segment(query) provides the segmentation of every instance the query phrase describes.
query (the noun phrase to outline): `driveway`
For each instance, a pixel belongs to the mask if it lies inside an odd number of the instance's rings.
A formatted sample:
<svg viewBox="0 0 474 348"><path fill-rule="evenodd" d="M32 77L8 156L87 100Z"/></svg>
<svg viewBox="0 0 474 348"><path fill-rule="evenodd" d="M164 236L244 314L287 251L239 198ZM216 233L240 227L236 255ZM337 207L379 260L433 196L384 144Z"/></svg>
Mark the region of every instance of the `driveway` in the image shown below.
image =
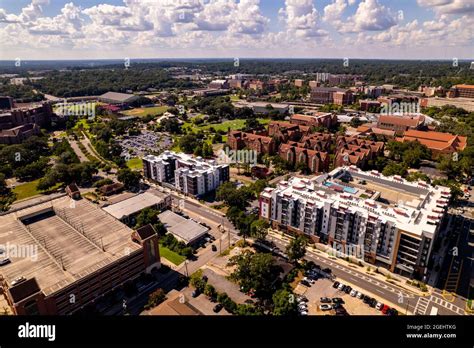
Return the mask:
<svg viewBox="0 0 474 348"><path fill-rule="evenodd" d="M218 292L225 292L234 301L239 304L244 304L246 300L251 298L245 294L241 292L238 285L228 280L223 276L219 274L208 268L204 268L203 271L203 275L206 275L208 278L208 282L215 287Z"/></svg>

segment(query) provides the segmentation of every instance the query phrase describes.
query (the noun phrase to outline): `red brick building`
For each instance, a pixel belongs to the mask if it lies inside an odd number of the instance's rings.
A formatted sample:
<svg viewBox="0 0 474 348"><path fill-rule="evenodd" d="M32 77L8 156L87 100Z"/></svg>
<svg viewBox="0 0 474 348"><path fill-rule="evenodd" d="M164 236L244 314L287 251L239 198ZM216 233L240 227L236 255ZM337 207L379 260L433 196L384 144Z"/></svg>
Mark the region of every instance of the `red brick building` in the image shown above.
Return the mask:
<svg viewBox="0 0 474 348"><path fill-rule="evenodd" d="M336 151L335 166L354 165L358 167L363 168L367 165L368 161L374 159L383 153L384 146L384 142L377 142L357 137L351 137L341 136L337 138L336 145Z"/></svg>
<svg viewBox="0 0 474 348"><path fill-rule="evenodd" d="M227 143L233 150L240 150L246 148L254 150L259 154L274 154L276 151L276 144L273 138L265 135L261 135L252 133L248 133L240 131L233 131L228 134L228 138Z"/></svg>
<svg viewBox="0 0 474 348"><path fill-rule="evenodd" d="M281 144L279 150L279 156L293 165L300 163L305 163L312 173L323 172L328 171L329 167L329 157L328 153L313 150L290 145L291 144Z"/></svg>
<svg viewBox="0 0 474 348"><path fill-rule="evenodd" d="M310 127L317 127L321 126L329 128L337 124L337 116L330 113L325 113L319 112L312 115L293 114L290 119L290 122L294 124L307 126Z"/></svg>

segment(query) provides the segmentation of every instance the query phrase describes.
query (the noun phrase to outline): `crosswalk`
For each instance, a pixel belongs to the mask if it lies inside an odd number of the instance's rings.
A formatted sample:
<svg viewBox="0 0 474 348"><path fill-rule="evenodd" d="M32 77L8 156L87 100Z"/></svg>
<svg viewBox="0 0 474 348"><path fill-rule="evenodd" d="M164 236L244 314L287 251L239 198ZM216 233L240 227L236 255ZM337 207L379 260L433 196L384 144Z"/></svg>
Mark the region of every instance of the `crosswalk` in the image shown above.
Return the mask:
<svg viewBox="0 0 474 348"><path fill-rule="evenodd" d="M420 297L418 300L414 310L414 315L426 315L430 304L433 303L437 305L438 307L442 307L447 309L455 313L461 315L465 314L465 310L447 301L435 296L431 295L429 298L425 297Z"/></svg>
<svg viewBox="0 0 474 348"><path fill-rule="evenodd" d="M414 312L415 315L425 315L428 308L430 302L430 298L423 297L419 297L419 298L415 307Z"/></svg>
<svg viewBox="0 0 474 348"><path fill-rule="evenodd" d="M318 256L314 253L310 251L310 252L315 259L321 261L334 268L343 270L348 273L354 276L367 282L382 288L395 294L400 297L411 298L415 298L414 294L409 294L403 293L398 289L384 283L380 282L373 278L365 275L359 272L354 271L349 268L341 266L337 263L329 261Z"/></svg>

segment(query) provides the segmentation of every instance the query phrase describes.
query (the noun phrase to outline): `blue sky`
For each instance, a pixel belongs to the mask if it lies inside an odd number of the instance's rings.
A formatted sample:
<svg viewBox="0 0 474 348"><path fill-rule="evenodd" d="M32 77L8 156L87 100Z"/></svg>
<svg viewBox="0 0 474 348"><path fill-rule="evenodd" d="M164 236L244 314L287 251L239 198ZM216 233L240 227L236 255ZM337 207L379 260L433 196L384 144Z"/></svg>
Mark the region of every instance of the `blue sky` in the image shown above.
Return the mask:
<svg viewBox="0 0 474 348"><path fill-rule="evenodd" d="M329 57L375 58L470 59L474 57L474 0L211 0L0 0L0 59L23 57L30 59L120 58L201 57Z"/></svg>

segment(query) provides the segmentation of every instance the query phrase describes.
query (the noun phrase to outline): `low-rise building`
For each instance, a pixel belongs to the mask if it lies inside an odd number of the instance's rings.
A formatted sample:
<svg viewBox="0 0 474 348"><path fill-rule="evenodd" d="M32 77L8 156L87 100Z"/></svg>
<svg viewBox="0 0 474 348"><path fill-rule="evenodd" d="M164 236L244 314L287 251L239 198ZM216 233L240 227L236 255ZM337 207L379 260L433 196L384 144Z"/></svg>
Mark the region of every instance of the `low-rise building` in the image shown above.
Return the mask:
<svg viewBox="0 0 474 348"><path fill-rule="evenodd" d="M290 122L294 124L307 126L310 127L318 127L322 126L328 128L329 128L337 124L337 116L331 113L317 112L311 115L293 114L290 118Z"/></svg>
<svg viewBox="0 0 474 348"><path fill-rule="evenodd" d="M139 97L135 95L131 94L122 93L114 92L108 92L98 97L99 101L104 103L116 105L128 105L139 99Z"/></svg>
<svg viewBox="0 0 474 348"><path fill-rule="evenodd" d="M365 172L353 166L338 168L329 173L309 179L294 177L287 181L281 181L276 188L266 188L260 195L259 204L261 217L270 221L273 227L291 233L304 234L317 242L326 243L350 256L357 249L358 257L377 266L385 267L393 272L422 279L427 276L428 266L435 243L447 209L451 193L449 188L439 186L433 187L424 182L409 182L398 176L386 177L375 171Z"/></svg>
<svg viewBox="0 0 474 348"><path fill-rule="evenodd" d="M467 147L467 137L445 133L430 131L407 130L402 137L395 139L400 142L413 141L417 141L432 151L433 159L441 155L450 154L462 151Z"/></svg>
<svg viewBox="0 0 474 348"><path fill-rule="evenodd" d="M177 240L182 242L186 245L194 245L198 242L205 236L206 236L209 230L208 228L190 219L185 218L169 210L163 212L158 215L159 220L162 222L167 231L173 235Z"/></svg>
<svg viewBox="0 0 474 348"><path fill-rule="evenodd" d="M425 124L425 116L421 114L414 115L405 115L401 116L395 115L380 115L377 123L377 127L381 129L390 130L396 131L394 133L401 134L409 129L418 130L423 128Z"/></svg>

